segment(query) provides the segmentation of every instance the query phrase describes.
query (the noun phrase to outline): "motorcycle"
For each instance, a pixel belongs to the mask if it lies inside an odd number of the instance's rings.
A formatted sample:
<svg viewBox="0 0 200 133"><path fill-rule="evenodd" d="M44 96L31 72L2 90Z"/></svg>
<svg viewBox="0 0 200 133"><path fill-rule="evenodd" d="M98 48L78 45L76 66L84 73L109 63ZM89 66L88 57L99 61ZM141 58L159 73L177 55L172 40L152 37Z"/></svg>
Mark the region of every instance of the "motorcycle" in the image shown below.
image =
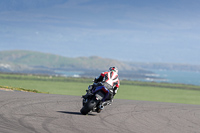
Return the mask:
<svg viewBox="0 0 200 133"><path fill-rule="evenodd" d="M110 90L106 88L106 87L102 85L95 87L92 89L92 85L89 85L87 91L86 89L87 94L82 96L83 100L82 102L83 106L81 110L80 111L83 115L87 115L90 112L95 112L100 113L101 111L104 107L105 106L110 103L104 103L105 100L109 97L110 91ZM94 86L95 86L95 82L93 85Z"/></svg>

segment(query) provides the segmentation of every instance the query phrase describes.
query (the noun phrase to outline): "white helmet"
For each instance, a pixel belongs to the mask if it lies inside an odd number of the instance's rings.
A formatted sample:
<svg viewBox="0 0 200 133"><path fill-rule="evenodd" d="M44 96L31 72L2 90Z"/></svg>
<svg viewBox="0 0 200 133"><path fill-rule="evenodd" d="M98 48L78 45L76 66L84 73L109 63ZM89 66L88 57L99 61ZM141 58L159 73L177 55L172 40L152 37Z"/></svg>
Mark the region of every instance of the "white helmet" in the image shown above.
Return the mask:
<svg viewBox="0 0 200 133"><path fill-rule="evenodd" d="M109 71L114 71L114 72L118 73L118 71L117 67L111 67L110 66Z"/></svg>

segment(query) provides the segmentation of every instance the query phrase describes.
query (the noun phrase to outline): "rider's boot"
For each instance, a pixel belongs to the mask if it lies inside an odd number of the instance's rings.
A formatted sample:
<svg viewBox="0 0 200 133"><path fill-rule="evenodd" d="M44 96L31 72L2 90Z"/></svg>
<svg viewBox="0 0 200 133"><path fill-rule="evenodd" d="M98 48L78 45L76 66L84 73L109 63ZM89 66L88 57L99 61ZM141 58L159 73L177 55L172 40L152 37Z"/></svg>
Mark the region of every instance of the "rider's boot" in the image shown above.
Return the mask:
<svg viewBox="0 0 200 133"><path fill-rule="evenodd" d="M97 113L99 113L103 110L105 106L110 105L111 105L111 104L113 101L113 99L105 101L99 105L97 109Z"/></svg>
<svg viewBox="0 0 200 133"><path fill-rule="evenodd" d="M111 105L111 104L113 101L113 99L105 101L101 104L104 106Z"/></svg>

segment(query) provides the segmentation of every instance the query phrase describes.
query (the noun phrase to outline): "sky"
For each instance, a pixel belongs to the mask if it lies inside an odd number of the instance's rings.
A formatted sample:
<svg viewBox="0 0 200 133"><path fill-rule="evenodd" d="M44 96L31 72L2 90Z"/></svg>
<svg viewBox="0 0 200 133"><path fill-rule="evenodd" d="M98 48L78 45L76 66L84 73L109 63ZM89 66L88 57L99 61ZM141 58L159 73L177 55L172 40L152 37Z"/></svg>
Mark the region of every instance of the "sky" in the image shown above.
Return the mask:
<svg viewBox="0 0 200 133"><path fill-rule="evenodd" d="M0 0L0 51L9 50L29 50L55 54L67 57L93 56L97 56L125 61L152 63L170 63L193 64L200 65L200 51L200 0Z"/></svg>

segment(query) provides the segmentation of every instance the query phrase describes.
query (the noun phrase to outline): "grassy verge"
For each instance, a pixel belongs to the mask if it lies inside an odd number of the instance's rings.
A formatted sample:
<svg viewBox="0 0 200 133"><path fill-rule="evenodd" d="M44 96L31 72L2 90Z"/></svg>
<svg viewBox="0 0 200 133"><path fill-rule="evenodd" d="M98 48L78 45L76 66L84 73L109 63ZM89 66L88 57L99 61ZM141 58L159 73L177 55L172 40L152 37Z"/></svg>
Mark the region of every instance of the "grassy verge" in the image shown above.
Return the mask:
<svg viewBox="0 0 200 133"><path fill-rule="evenodd" d="M118 93L115 98L120 99L140 100L147 101L148 101L170 102L174 103L195 104L199 104L200 106L200 86L186 85L180 84L158 83L147 82L127 81L121 81L121 85ZM92 79L84 78L76 78L54 77L50 76L28 75L5 74L0 74L0 82L1 88L5 87L16 90L32 91L38 93L42 92L45 93L56 94L69 95L73 95L80 96L84 94L86 89L89 84L92 84Z"/></svg>
<svg viewBox="0 0 200 133"><path fill-rule="evenodd" d="M33 89L32 89L18 88L6 86L1 86L0 84L0 89L4 90L8 90L21 91L29 92L40 93L47 93L45 92L41 92L37 90Z"/></svg>

